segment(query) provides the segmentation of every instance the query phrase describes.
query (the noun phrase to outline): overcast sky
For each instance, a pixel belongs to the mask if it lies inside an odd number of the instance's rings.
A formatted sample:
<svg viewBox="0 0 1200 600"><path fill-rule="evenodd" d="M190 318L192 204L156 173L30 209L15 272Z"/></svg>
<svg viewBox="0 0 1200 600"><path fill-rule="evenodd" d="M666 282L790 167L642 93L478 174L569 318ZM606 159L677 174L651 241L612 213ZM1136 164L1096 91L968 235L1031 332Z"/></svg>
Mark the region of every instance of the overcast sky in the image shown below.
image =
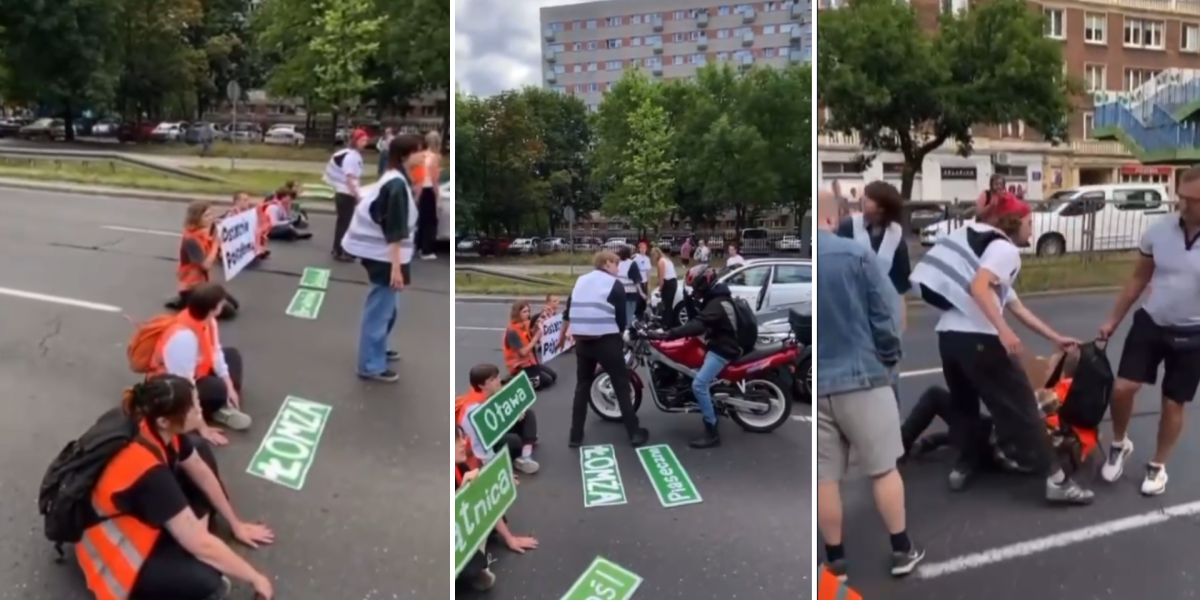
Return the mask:
<svg viewBox="0 0 1200 600"><path fill-rule="evenodd" d="M491 95L507 89L540 84L541 72L541 47L539 9L544 6L582 3L588 0L458 0L455 4L455 75L458 91L479 95Z"/></svg>

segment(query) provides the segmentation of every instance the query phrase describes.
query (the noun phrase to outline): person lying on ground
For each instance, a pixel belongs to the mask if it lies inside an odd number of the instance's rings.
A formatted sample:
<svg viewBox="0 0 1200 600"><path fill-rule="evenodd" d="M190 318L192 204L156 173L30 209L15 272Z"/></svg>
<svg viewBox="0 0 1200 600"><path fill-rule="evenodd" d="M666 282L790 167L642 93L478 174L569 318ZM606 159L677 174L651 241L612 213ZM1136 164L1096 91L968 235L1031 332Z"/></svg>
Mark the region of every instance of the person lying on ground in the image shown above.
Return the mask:
<svg viewBox="0 0 1200 600"><path fill-rule="evenodd" d="M490 558L485 549L481 548L472 557L456 578L456 586L467 586L476 591L485 591L491 589L495 584L496 576L490 569ZM455 491L459 490L477 477L479 472L478 465L471 465L467 439L461 427L456 427L455 450Z"/></svg>
<svg viewBox="0 0 1200 600"><path fill-rule="evenodd" d="M165 304L168 309L177 311L182 310L194 288L199 285L211 281L213 272L220 260L220 241L215 232L215 213L210 203L199 201L189 205L186 212L184 228L181 237L178 262L176 273L178 295ZM224 320L234 318L239 307L237 300L231 296L227 296L223 311L217 318Z"/></svg>
<svg viewBox="0 0 1200 600"><path fill-rule="evenodd" d="M540 363L537 350L542 339L543 331L542 327L533 327L532 313L528 300L519 300L513 304L510 314L510 321L503 336L503 349L506 365L509 375L516 375L521 372L526 373L534 389L539 390L550 387L557 380L557 373Z"/></svg>
<svg viewBox="0 0 1200 600"><path fill-rule="evenodd" d="M490 461L501 448L507 446L513 459L513 467L522 473L535 474L541 466L532 458L533 450L538 440L536 417L532 410L526 410L513 428L509 431L491 448L484 446L475 431L469 420L470 414L503 387L500 369L490 363L473 366L469 372L469 393L455 398L455 424L465 430L471 443L471 454L485 462Z"/></svg>
<svg viewBox="0 0 1200 600"><path fill-rule="evenodd" d="M101 516L116 515L84 531L83 542L74 546L88 586L99 600L178 600L188 598L223 598L230 588L229 576L250 584L260 599L271 600L274 594L272 582L211 532L215 515L228 522L235 539L253 549L274 542L274 534L268 527L243 521L234 510L221 481L214 453L204 439L188 432L200 418L195 401L196 390L189 379L172 375L158 375L126 391L121 405L125 414L138 422L141 436L115 455L99 477L91 498Z"/></svg>
<svg viewBox="0 0 1200 600"><path fill-rule="evenodd" d="M162 334L156 350L156 374L172 374L195 381L199 406L205 419L198 431L204 438L217 445L225 445L227 441L223 434L205 424L210 420L236 430L247 430L252 424L251 417L241 410L241 395L243 372L243 361L240 352L234 348L222 346L215 317L223 310L227 294L220 284L204 283L193 289L182 312L177 317L177 321Z"/></svg>
<svg viewBox="0 0 1200 600"><path fill-rule="evenodd" d="M931 386L922 393L918 401L901 426L901 431L905 457L918 457L949 445L951 441L949 433L944 431L925 433L936 418L940 418L947 423L954 418L955 413L952 395L945 387ZM1000 446L991 418L987 416L982 416L979 425L979 430L970 437L977 446L975 451L978 456L989 456L993 458L992 464L1004 471L1031 472L1031 469L1022 466L1008 456Z"/></svg>

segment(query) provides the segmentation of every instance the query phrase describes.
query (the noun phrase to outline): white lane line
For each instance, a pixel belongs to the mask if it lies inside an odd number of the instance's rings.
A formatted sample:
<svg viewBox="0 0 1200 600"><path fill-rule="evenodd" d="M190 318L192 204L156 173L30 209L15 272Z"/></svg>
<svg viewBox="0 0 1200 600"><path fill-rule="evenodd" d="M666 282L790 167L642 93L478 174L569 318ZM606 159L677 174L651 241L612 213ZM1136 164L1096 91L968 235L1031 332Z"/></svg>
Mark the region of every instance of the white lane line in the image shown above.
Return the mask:
<svg viewBox="0 0 1200 600"><path fill-rule="evenodd" d="M929 369L925 369L901 372L899 376L901 379L934 375L940 375L942 372L942 368L931 368Z"/></svg>
<svg viewBox="0 0 1200 600"><path fill-rule="evenodd" d="M506 328L488 327L459 326L457 326L454 328L458 330L475 331L506 331Z"/></svg>
<svg viewBox="0 0 1200 600"><path fill-rule="evenodd" d="M137 228L112 225L103 225L102 229L117 231L136 233L169 237L179 237L181 233L160 230Z"/></svg>
<svg viewBox="0 0 1200 600"><path fill-rule="evenodd" d="M813 419L811 416L791 415L791 420L804 423L811 423Z"/></svg>
<svg viewBox="0 0 1200 600"><path fill-rule="evenodd" d="M1078 529L963 556L946 561L919 566L917 576L923 579L931 579L978 568L1014 559L1027 557L1040 553L1115 535L1119 533L1145 528L1182 517L1190 517L1200 514L1200 500L1110 521Z"/></svg>
<svg viewBox="0 0 1200 600"><path fill-rule="evenodd" d="M102 312L115 313L119 313L123 311L120 307L81 300L26 291L8 288L0 288L0 295L42 302L69 306Z"/></svg>

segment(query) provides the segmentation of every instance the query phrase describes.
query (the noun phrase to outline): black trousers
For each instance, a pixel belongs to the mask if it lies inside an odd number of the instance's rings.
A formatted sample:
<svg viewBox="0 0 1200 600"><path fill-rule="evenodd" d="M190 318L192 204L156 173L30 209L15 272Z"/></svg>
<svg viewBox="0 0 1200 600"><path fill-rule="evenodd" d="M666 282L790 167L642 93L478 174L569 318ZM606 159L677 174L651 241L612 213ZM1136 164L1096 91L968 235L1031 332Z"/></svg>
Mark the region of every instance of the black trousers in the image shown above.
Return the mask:
<svg viewBox="0 0 1200 600"><path fill-rule="evenodd" d="M272 227L268 232L267 237L269 240L280 241L294 241L304 239L308 239L312 237L311 232L297 230L292 224L285 224Z"/></svg>
<svg viewBox="0 0 1200 600"><path fill-rule="evenodd" d="M538 440L538 429L536 415L532 410L528 410L522 419L515 424L500 440L493 448L493 451L498 451L504 447L508 447L511 459L519 458L522 454L523 445L535 444Z"/></svg>
<svg viewBox="0 0 1200 600"><path fill-rule="evenodd" d="M456 588L461 586L464 589L476 580L488 566L488 561L486 552L482 550L476 552L456 578Z"/></svg>
<svg viewBox="0 0 1200 600"><path fill-rule="evenodd" d="M958 467L975 468L985 464L986 456L981 456L978 438L985 425L981 413L980 401L989 409L1000 446L1012 452L1009 456L1019 464L1029 466L1035 474L1049 475L1059 470L1061 465L1049 439L1032 387L1021 365L1008 354L996 335L958 332L939 332L938 337L944 377L953 403L954 418L949 422L952 442L959 454Z"/></svg>
<svg viewBox="0 0 1200 600"><path fill-rule="evenodd" d="M540 390L547 389L556 382L558 376L556 372L547 366L540 364L526 366L520 370L526 373L534 384L534 390Z"/></svg>
<svg viewBox="0 0 1200 600"><path fill-rule="evenodd" d="M436 189L431 188L424 188L419 192L418 203L417 244L421 255L433 254L436 246L438 222Z"/></svg>
<svg viewBox="0 0 1200 600"><path fill-rule="evenodd" d="M953 399L948 389L938 386L932 386L923 393L903 423L901 429L904 450L907 455L917 440L921 438L926 452L951 444L950 432L925 433L935 419L940 418L948 424L955 420L955 415ZM976 446L976 452L981 456L991 456L992 449L990 441L993 425L990 417L982 416L980 420L980 429L971 436L973 442Z"/></svg>
<svg viewBox="0 0 1200 600"><path fill-rule="evenodd" d="M204 418L209 419L214 413L228 405L229 401L228 390L225 381L214 373L196 380L196 388ZM231 379L236 390L240 393L243 385L244 365L242 356L236 348L226 347L223 350Z"/></svg>
<svg viewBox="0 0 1200 600"><path fill-rule="evenodd" d="M631 395L632 391L630 375L624 359L624 344L620 334L611 334L593 338L576 338L575 352L577 364L577 381L574 396L570 434L570 440L577 441L582 440L592 385L597 375L597 365L610 376L627 432L632 438L639 430L639 420L633 407Z"/></svg>
<svg viewBox="0 0 1200 600"><path fill-rule="evenodd" d="M357 202L356 198L352 195L339 193L334 195L334 200L336 215L334 236L332 242L332 252L336 255L347 255L342 246L342 240L346 233L350 225Z"/></svg>
<svg viewBox="0 0 1200 600"><path fill-rule="evenodd" d="M674 300L678 291L678 279L670 279L664 281L661 288L660 302L660 308L663 314L663 326L668 330L678 326L680 324L674 309Z"/></svg>
<svg viewBox="0 0 1200 600"><path fill-rule="evenodd" d="M192 555L177 542L165 529L139 572L129 600L207 600L221 589L222 584L221 573ZM212 531L215 511L211 503L201 490L180 467L175 472L179 485L197 518L211 517L209 525ZM220 477L214 452L208 442L196 434L187 434L189 440L202 460Z"/></svg>

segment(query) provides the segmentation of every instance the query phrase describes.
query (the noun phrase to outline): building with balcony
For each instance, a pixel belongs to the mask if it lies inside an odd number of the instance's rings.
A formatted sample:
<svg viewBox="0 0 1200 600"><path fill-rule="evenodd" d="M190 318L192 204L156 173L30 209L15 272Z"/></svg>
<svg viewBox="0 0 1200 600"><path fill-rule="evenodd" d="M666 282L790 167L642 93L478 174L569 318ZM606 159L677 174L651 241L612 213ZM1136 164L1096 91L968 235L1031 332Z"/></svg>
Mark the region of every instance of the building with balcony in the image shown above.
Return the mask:
<svg viewBox="0 0 1200 600"><path fill-rule="evenodd" d="M1066 72L1080 80L1090 94L1080 100L1070 119L1070 142L1054 148L1022 123L976 127L975 154L967 159L955 156L953 143L927 157L913 192L914 199L951 200L967 191L966 172L950 171L965 178L953 181L944 177L943 169L974 166L978 195L992 173L1002 173L1011 184L1026 189L1028 198L1041 198L1056 190L1079 185L1125 182L1161 182L1174 189L1174 168L1164 165L1163 147L1177 139L1192 143L1194 160L1200 161L1200 137L1191 126L1176 119L1172 130L1163 120L1200 108L1200 74L1168 84L1166 73L1180 73L1180 68L1200 65L1200 2L1189 0L1049 0L1032 4L1046 15L1046 36L1062 43ZM968 9L972 0L910 0L923 26L934 32L941 11ZM872 180L874 174L900 179L893 165L901 159L887 155L877 158L868 173L833 172L822 179ZM854 140L843 136L820 136L819 143L823 163L854 155ZM835 10L843 3L839 0L818 0L818 10Z"/></svg>
<svg viewBox="0 0 1200 600"><path fill-rule="evenodd" d="M761 64L776 67L811 60L813 49L813 5L807 0L776 0L714 6L710 0L606 0L598 2L545 7L540 10L543 55L542 68L544 87L579 97L593 109L627 69L639 68L656 78L669 79L692 77L699 68L711 62L729 62L742 69Z"/></svg>

